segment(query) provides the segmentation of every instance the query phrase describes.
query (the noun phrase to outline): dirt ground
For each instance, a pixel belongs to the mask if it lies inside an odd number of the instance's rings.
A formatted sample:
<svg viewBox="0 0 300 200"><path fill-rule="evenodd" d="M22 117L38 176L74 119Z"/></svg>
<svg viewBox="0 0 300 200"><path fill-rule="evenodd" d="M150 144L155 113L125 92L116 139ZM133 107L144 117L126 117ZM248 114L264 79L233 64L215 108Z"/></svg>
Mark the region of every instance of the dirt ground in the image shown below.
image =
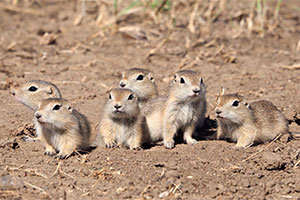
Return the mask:
<svg viewBox="0 0 300 200"><path fill-rule="evenodd" d="M300 51L296 49L300 38L300 2L296 0L284 1L281 6L278 26L263 33L255 32L250 35L245 27L238 28L245 14L239 14L238 11L247 9L249 1L229 1L229 10L214 21L210 27L203 26L198 34L191 34L187 29L191 10L184 7L177 17L176 25L171 31L165 26L153 23L149 16L133 14L118 21L118 27L137 26L143 29L143 38L132 38L130 34L115 30L113 26L108 33L101 34L99 26L96 22L97 14L92 3L87 4L87 13L78 25L73 24L80 10L76 1L43 1L39 3L12 5L5 2L0 4L0 101L2 102L0 120L1 135L0 142L0 168L1 172L0 199L192 199L300 199L300 140L296 139L287 143L279 141L269 144L258 145L247 149L234 150L234 144L223 141L200 141L195 145L177 144L174 149L168 150L159 145L148 149L137 151L122 149L107 149L100 147L85 155L76 155L66 160L59 160L43 155L43 148L40 142L23 142L20 137L34 133L30 127L34 113L17 102L9 92L10 88L27 80L40 79L54 82L61 90L63 97L71 101L79 111L86 115L94 128L100 120L106 96L104 86L116 86L124 69L135 67L144 67L150 69L153 73L161 93L164 93L169 77L180 68L192 69L201 72L207 87L208 115L214 120L215 99L221 87L225 87L228 93L238 92L251 100L264 99L272 101L289 119L293 119L300 102L300 69L286 69L286 66L300 65ZM15 187L5 188L3 183L8 174L16 181ZM290 126L290 131L300 132L300 127L293 122ZM162 46L153 51L161 42ZM236 16L229 20L229 15Z"/></svg>

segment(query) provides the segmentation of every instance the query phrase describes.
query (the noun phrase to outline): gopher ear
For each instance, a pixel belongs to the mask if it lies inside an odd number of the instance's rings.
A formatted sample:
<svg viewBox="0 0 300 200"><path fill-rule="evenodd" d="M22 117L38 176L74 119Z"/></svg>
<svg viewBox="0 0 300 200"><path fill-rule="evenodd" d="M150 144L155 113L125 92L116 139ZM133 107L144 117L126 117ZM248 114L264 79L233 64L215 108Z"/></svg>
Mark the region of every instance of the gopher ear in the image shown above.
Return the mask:
<svg viewBox="0 0 300 200"><path fill-rule="evenodd" d="M246 101L245 100L244 105L248 108L250 108L250 104Z"/></svg>
<svg viewBox="0 0 300 200"><path fill-rule="evenodd" d="M73 111L73 106L68 102L67 106L66 104L67 109L71 112Z"/></svg>
<svg viewBox="0 0 300 200"><path fill-rule="evenodd" d="M202 77L200 79L200 85L204 85L204 81Z"/></svg>
<svg viewBox="0 0 300 200"><path fill-rule="evenodd" d="M155 82L153 77L151 73L150 73L147 75L149 79L153 84Z"/></svg>
<svg viewBox="0 0 300 200"><path fill-rule="evenodd" d="M110 93L113 89L113 87L109 87L111 88L106 88L105 92L106 94Z"/></svg>
<svg viewBox="0 0 300 200"><path fill-rule="evenodd" d="M53 97L56 97L61 98L61 94L58 88L54 87L55 86L50 86L49 89L48 93Z"/></svg>
<svg viewBox="0 0 300 200"><path fill-rule="evenodd" d="M177 82L177 79L178 75L176 74L174 74L173 82Z"/></svg>
<svg viewBox="0 0 300 200"><path fill-rule="evenodd" d="M51 85L50 87L49 85L48 94L53 95L54 91L54 89Z"/></svg>

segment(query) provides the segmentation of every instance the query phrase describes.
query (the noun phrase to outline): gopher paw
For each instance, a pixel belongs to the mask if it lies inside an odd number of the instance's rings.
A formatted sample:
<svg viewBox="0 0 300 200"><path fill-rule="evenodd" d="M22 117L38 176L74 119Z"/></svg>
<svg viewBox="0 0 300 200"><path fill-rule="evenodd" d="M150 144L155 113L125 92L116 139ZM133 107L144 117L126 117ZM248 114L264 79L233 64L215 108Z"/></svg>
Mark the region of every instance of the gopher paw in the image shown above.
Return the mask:
<svg viewBox="0 0 300 200"><path fill-rule="evenodd" d="M130 149L138 151L142 150L142 148L140 147L132 147L134 148L130 148Z"/></svg>
<svg viewBox="0 0 300 200"><path fill-rule="evenodd" d="M245 146L245 145L236 144L233 148L236 150L246 149L252 145Z"/></svg>
<svg viewBox="0 0 300 200"><path fill-rule="evenodd" d="M175 144L174 145L174 140L170 140L172 141L164 141L164 145L167 149L171 149L174 148Z"/></svg>
<svg viewBox="0 0 300 200"><path fill-rule="evenodd" d="M114 141L110 142L106 142L105 145L106 148L113 148L117 146L116 142Z"/></svg>
<svg viewBox="0 0 300 200"><path fill-rule="evenodd" d="M50 151L46 151L45 150L44 155L52 156L51 157L56 155L56 152Z"/></svg>
<svg viewBox="0 0 300 200"><path fill-rule="evenodd" d="M196 140L192 138L188 138L190 139L186 139L186 143L190 145L193 145L197 143L197 140Z"/></svg>

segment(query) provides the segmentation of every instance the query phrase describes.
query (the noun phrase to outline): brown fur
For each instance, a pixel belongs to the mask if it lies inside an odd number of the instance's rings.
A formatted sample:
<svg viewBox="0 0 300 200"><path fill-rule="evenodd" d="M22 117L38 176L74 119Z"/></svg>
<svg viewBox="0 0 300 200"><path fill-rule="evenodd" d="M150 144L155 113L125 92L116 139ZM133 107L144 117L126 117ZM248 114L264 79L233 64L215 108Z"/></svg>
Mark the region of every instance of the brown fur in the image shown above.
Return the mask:
<svg viewBox="0 0 300 200"><path fill-rule="evenodd" d="M46 155L56 155L57 151L57 157L62 158L66 158L70 156L75 150L81 149L85 149L89 147L90 134L90 125L86 117L78 112L77 110L73 109L68 101L64 99L54 98L47 99L42 100L38 110L35 113L35 125L38 137L44 145ZM60 108L57 110L57 106Z"/></svg>
<svg viewBox="0 0 300 200"><path fill-rule="evenodd" d="M149 102L146 107L145 112L147 123L152 141L158 140L162 138L166 148L174 148L174 137L179 130L183 131L184 140L189 144L193 144L197 142L192 137L196 127L201 127L204 121L206 108L205 86L199 74L193 71L187 70L183 70L176 73L173 80L170 85L168 95L164 97L160 97ZM185 83L180 83L182 78ZM194 89L197 93L193 92Z"/></svg>
<svg viewBox="0 0 300 200"><path fill-rule="evenodd" d="M128 70L124 72L123 72L121 81L120 82L120 87L131 89L137 96L141 107L150 100L157 97L158 96L157 85L156 87L155 81L150 71L146 69L142 68L132 68ZM142 81L138 79L142 77Z"/></svg>
<svg viewBox="0 0 300 200"><path fill-rule="evenodd" d="M270 102L265 100L257 101L249 104L243 97L236 94L225 94L224 93L219 96L217 105L215 110L217 117L218 125L217 136L216 134L217 139L227 139L237 143L235 147L241 147L246 148L250 146L255 143L261 143L269 141L273 139L279 135L288 134L288 124L286 119L282 113Z"/></svg>
<svg viewBox="0 0 300 200"><path fill-rule="evenodd" d="M61 98L61 94L59 90L53 83L45 81L39 80L32 80L26 82L19 87L12 90L12 94L14 95L17 100L32 110L36 111L42 99L51 98ZM31 87L36 89L36 91L30 91Z"/></svg>
<svg viewBox="0 0 300 200"><path fill-rule="evenodd" d="M134 149L139 149L144 141L147 140L145 136L145 119L141 112L138 104L138 100L132 90L121 88L115 88L109 92L109 97L106 104L104 111L104 115L100 124L100 134L103 140L104 144L107 148L111 148L119 145L127 148ZM119 106L119 108L115 107Z"/></svg>

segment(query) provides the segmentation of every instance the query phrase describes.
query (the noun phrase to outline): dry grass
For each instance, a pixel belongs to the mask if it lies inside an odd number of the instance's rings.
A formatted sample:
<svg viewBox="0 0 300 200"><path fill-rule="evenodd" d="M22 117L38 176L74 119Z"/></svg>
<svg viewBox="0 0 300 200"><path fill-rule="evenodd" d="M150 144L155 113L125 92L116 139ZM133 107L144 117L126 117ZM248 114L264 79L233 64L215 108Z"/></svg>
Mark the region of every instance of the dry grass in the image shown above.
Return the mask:
<svg viewBox="0 0 300 200"><path fill-rule="evenodd" d="M101 35L105 35L107 29L109 33L117 31L122 22L127 23L127 19L130 17L145 19L137 25L148 23L161 25L170 29L176 27L183 16L189 15L189 21L185 23L187 29L190 33L197 34L204 32L212 32L211 25L219 20L228 21L233 21L245 31L249 34L259 34L263 37L268 32L273 32L279 23L281 0L274 1L258 0L248 2L246 9L236 10L230 10L229 1L223 0L216 0L212 1L208 0L191 0L187 1L183 0L172 1L166 0L115 0L113 1L97 0L90 1L86 0L78 0L78 15L73 24L78 25L86 14L87 7L95 6L98 10L98 15L96 21L99 27L103 29Z"/></svg>
<svg viewBox="0 0 300 200"><path fill-rule="evenodd" d="M282 0L271 1L263 0L243 1L244 6L237 10L233 10L231 4L239 2L220 0L178 0L174 1L168 0L115 0L111 1L105 0L78 0L73 2L77 4L77 16L73 22L73 26L79 26L90 13L89 11L92 10L96 12L95 23L99 28L99 31L91 36L91 38L102 36L103 37L121 31L125 24L132 24L131 28L135 29L128 35L135 37L138 33L145 32L142 27L146 24L153 24L168 29L172 32L173 29L179 26L185 26L187 33L187 44L189 40L188 34L197 35L206 35L211 33L215 30L212 27L214 23L221 21L233 27L235 33L232 38L237 38L243 34L252 35L257 35L264 37L266 33L274 33L274 31L280 24L280 9ZM32 8L32 5L46 5L46 2L34 0L8 0L0 4L0 9L3 9L26 14L37 15L43 15L40 10ZM184 22L183 19L189 19Z"/></svg>

